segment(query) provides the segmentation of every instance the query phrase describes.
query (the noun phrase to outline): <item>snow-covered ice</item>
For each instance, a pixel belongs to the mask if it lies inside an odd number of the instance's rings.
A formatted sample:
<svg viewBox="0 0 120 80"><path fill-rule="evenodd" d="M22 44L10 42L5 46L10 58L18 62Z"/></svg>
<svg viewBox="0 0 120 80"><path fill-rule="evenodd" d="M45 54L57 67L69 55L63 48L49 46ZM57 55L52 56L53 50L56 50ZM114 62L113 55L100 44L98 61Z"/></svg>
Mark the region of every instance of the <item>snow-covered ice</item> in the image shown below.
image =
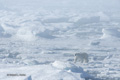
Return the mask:
<svg viewBox="0 0 120 80"><path fill-rule="evenodd" d="M97 0L99 1L91 0L92 1L86 0L87 1L79 0L68 0L64 1L64 0L59 1L53 0L43 0L45 1L37 0L17 0L19 1L13 0L0 0L0 80L120 80L120 59L119 61L120 55L120 12L119 7L120 0ZM89 62L87 63L82 63L78 62L74 63L74 53L84 52L88 54Z"/></svg>

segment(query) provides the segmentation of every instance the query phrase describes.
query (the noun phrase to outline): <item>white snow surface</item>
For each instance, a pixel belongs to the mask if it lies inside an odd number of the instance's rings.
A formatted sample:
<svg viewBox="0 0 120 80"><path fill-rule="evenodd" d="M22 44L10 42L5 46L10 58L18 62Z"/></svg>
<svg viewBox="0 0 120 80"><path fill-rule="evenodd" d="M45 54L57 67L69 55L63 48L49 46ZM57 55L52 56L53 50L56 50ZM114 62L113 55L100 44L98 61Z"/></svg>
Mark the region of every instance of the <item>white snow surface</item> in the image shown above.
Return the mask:
<svg viewBox="0 0 120 80"><path fill-rule="evenodd" d="M120 0L97 0L99 1L93 0L89 1L89 0L84 1L82 0L78 1L68 0L64 1L64 0L59 1L53 0L44 0L46 1L38 0L0 0L0 80L120 80L120 51L120 12L119 7ZM79 63L81 62L74 63L74 53L85 52L89 55L89 63ZM48 4L50 5L45 5Z"/></svg>
<svg viewBox="0 0 120 80"><path fill-rule="evenodd" d="M79 67L79 68L73 64L63 62L59 61L56 61L51 64L47 65L42 64L44 65L33 66L19 67L21 66L17 67L14 67L10 66L3 68L0 69L0 73L2 73L1 77L0 78L0 79L7 80L50 80L48 79L55 80L77 80L81 79L79 80L84 80L85 77L91 77L88 75L86 76L87 72L86 74L83 70L83 68ZM12 74L13 74L13 71L15 75L16 74L13 78L13 76L7 76L6 77L6 73L8 73L7 75ZM62 68L60 67L58 66L62 66ZM3 66L2 64L1 66ZM24 76L21 76L22 75Z"/></svg>

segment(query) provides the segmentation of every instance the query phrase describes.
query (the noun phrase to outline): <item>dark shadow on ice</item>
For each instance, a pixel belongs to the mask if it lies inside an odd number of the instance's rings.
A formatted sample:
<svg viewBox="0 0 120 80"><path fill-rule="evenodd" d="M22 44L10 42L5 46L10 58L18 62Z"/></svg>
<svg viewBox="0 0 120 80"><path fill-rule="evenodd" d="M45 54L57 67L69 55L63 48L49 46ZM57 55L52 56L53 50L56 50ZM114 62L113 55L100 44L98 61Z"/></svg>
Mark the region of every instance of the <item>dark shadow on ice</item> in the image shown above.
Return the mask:
<svg viewBox="0 0 120 80"><path fill-rule="evenodd" d="M4 52L5 50L6 49L2 48L1 47L0 52ZM1 45L1 44L0 43L0 45Z"/></svg>
<svg viewBox="0 0 120 80"><path fill-rule="evenodd" d="M94 41L90 43L92 44L90 45L95 46L100 44L100 42L98 41Z"/></svg>
<svg viewBox="0 0 120 80"><path fill-rule="evenodd" d="M39 65L48 64L52 63L50 62L52 61L46 61L44 62L40 62Z"/></svg>
<svg viewBox="0 0 120 80"><path fill-rule="evenodd" d="M2 37L7 38L8 38L12 36L11 34L5 33L5 31L2 27L1 25L0 27L0 38L4 38Z"/></svg>
<svg viewBox="0 0 120 80"><path fill-rule="evenodd" d="M100 16L92 16L94 17L86 18L82 18L78 20L78 21L74 23L74 26L78 27L78 26L86 24L96 23L100 22Z"/></svg>
<svg viewBox="0 0 120 80"><path fill-rule="evenodd" d="M102 80L104 79L94 78L85 78L85 80Z"/></svg>
<svg viewBox="0 0 120 80"><path fill-rule="evenodd" d="M23 80L32 80L31 76L29 76L25 79Z"/></svg>
<svg viewBox="0 0 120 80"><path fill-rule="evenodd" d="M80 76L80 77L85 79L86 80L102 80L104 79L96 78L83 70L83 68L79 67L76 66L75 68L75 66L71 68L71 71L75 73L82 73Z"/></svg>
<svg viewBox="0 0 120 80"><path fill-rule="evenodd" d="M120 78L119 77L113 78L106 77L104 78L85 78L85 80L120 80Z"/></svg>
<svg viewBox="0 0 120 80"><path fill-rule="evenodd" d="M48 23L58 23L65 22L69 22L69 18L67 17L63 17L59 18L53 18L44 20L41 22Z"/></svg>
<svg viewBox="0 0 120 80"><path fill-rule="evenodd" d="M73 54L64 53L63 56L66 57L73 57L75 55Z"/></svg>
<svg viewBox="0 0 120 80"><path fill-rule="evenodd" d="M13 35L9 34L3 34L2 37L7 38L9 38Z"/></svg>
<svg viewBox="0 0 120 80"><path fill-rule="evenodd" d="M79 49L74 49L63 47L61 48L55 48L52 50L59 51L75 51Z"/></svg>
<svg viewBox="0 0 120 80"><path fill-rule="evenodd" d="M71 68L71 71L75 73L81 73L80 77L83 78L85 78L85 80L93 79L95 77L93 77L83 70L83 68L79 67L76 66L75 68L75 66Z"/></svg>
<svg viewBox="0 0 120 80"><path fill-rule="evenodd" d="M48 39L52 39L56 38L56 37L52 35L50 30L46 30L43 32L41 32L36 35L37 36Z"/></svg>
<svg viewBox="0 0 120 80"><path fill-rule="evenodd" d="M74 59L69 59L66 61L74 61Z"/></svg>
<svg viewBox="0 0 120 80"><path fill-rule="evenodd" d="M71 71L75 73L79 73L84 72L83 69L84 68L78 67L73 67L72 66Z"/></svg>

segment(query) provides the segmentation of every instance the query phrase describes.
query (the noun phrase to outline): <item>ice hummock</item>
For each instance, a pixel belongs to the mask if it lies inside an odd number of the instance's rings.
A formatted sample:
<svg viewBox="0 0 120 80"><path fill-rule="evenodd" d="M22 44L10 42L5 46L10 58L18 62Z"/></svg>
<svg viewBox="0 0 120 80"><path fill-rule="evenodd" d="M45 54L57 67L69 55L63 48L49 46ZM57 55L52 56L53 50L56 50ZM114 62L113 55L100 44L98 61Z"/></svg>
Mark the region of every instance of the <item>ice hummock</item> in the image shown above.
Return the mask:
<svg viewBox="0 0 120 80"><path fill-rule="evenodd" d="M102 29L103 35L101 38L107 38L111 37L112 39L112 37L116 38L114 37L119 38L120 38L120 32L118 28L109 28L105 29Z"/></svg>

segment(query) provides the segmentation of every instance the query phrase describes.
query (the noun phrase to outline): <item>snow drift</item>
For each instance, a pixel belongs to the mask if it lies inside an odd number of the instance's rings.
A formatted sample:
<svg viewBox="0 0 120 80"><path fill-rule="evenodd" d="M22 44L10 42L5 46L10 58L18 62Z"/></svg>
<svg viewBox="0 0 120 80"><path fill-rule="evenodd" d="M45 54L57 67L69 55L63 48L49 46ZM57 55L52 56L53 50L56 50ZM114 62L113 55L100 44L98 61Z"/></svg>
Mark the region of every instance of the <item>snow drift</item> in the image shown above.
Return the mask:
<svg viewBox="0 0 120 80"><path fill-rule="evenodd" d="M111 38L115 37L116 38L120 38L120 30L119 32L118 28L109 28L105 29L106 28L102 29L103 35L101 38L103 39L104 38Z"/></svg>

